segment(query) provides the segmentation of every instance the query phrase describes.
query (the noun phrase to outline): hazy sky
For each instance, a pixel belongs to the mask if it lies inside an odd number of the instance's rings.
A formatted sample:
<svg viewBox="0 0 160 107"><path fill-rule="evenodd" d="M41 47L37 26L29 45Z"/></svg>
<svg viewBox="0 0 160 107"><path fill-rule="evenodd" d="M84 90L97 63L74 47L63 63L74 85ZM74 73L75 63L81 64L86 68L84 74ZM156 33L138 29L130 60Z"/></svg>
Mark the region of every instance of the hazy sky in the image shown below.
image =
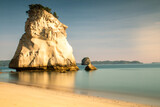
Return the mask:
<svg viewBox="0 0 160 107"><path fill-rule="evenodd" d="M41 4L45 6L49 7L57 12L60 21L68 26L67 32L68 36L67 39L73 48L75 57L77 62L80 62L83 57L87 56L91 58L91 60L138 60L146 63L155 62L160 62L160 0L0 0L0 60L4 60L12 58L16 50L19 40L24 32L24 27L27 16L28 17L25 11L29 9L28 6L30 4Z"/></svg>

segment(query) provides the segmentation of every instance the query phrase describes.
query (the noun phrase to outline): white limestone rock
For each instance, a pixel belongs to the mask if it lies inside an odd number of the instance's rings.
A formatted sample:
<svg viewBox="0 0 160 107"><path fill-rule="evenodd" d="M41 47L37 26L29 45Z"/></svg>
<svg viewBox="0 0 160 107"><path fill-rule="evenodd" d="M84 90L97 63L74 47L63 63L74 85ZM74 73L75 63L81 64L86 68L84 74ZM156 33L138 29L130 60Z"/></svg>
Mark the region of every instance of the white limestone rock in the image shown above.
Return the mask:
<svg viewBox="0 0 160 107"><path fill-rule="evenodd" d="M9 65L10 68L13 68L18 70L33 69L51 69L58 70L56 69L74 70L78 70L75 59L73 55L73 50L71 46L69 44L66 38L67 37L66 30L68 27L60 22L60 21L51 14L44 10L36 10L36 12L34 13L30 13L28 18L25 24L25 32L21 38L18 46L14 56L11 61Z"/></svg>

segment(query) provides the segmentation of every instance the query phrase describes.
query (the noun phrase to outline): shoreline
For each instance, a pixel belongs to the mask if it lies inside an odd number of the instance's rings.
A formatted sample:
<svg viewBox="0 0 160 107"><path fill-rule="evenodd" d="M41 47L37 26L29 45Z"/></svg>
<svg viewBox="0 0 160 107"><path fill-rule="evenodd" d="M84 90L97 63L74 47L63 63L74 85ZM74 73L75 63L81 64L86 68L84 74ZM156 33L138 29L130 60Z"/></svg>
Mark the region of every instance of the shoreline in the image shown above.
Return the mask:
<svg viewBox="0 0 160 107"><path fill-rule="evenodd" d="M4 107L8 107L12 106L17 107L30 107L28 106L37 107L67 107L83 107L107 107L105 106L112 107L155 107L153 106L147 105L121 101L117 100L113 100L105 98L98 97L85 95L77 94L69 92L60 91L56 90L52 90L30 86L15 84L10 83L0 82L0 106Z"/></svg>

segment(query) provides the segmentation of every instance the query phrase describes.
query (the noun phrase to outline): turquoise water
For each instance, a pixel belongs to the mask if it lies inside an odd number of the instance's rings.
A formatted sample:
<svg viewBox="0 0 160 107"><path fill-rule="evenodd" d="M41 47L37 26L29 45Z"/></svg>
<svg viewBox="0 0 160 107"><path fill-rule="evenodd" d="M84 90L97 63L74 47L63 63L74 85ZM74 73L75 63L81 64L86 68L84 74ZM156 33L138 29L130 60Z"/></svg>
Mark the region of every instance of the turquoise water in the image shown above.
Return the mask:
<svg viewBox="0 0 160 107"><path fill-rule="evenodd" d="M77 72L60 73L56 72L28 72L8 73L12 70L7 67L0 67L0 71L6 73L1 73L0 76L0 81L6 82L10 82L14 83L21 84L36 86L44 88L52 89L56 89L66 91L74 92L74 93L90 95L115 99L127 101L140 103L158 106L160 106L160 64L139 64L121 65L117 64L119 65L94 65L99 69L95 71L88 72L84 70L85 66L79 65L80 70Z"/></svg>

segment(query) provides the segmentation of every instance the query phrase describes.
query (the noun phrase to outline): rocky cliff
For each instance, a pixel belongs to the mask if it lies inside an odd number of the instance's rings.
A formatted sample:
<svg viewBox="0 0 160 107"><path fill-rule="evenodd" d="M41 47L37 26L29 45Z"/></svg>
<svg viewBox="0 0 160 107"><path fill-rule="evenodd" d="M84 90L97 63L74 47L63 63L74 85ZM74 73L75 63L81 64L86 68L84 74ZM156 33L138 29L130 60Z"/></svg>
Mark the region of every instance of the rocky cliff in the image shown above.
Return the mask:
<svg viewBox="0 0 160 107"><path fill-rule="evenodd" d="M66 38L67 38L66 30L68 27L62 23L50 13L45 10L34 9L32 12L30 9L29 17L26 22L25 25L25 32L22 36L19 42L19 44L16 51L14 56L11 61L9 65L10 68L13 68L19 70L38 69L42 69L42 70L46 69L61 70L78 70L75 59L73 55L73 51Z"/></svg>

